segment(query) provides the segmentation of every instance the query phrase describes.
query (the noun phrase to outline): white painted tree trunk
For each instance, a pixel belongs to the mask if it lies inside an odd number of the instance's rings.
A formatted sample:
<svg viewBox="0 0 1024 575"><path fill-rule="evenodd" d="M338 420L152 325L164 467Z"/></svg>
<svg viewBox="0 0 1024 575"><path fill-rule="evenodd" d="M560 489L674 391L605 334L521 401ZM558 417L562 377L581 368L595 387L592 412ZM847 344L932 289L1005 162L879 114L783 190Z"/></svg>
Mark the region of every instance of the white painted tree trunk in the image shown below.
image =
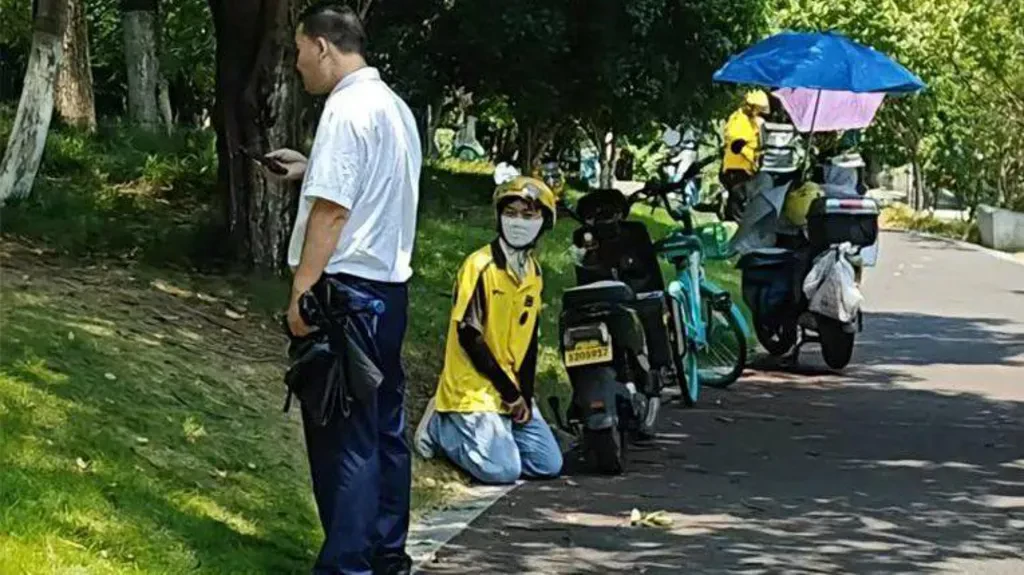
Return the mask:
<svg viewBox="0 0 1024 575"><path fill-rule="evenodd" d="M67 4L67 13L64 21L62 43L63 47L62 60L58 70L55 94L55 103L56 111L65 122L94 131L96 127L96 119L93 84L85 8L83 0L70 0Z"/></svg>
<svg viewBox="0 0 1024 575"><path fill-rule="evenodd" d="M21 96L14 123L0 169L0 205L9 197L26 198L31 192L43 153L54 107L54 89L57 72L62 56L62 41L58 27L37 25L33 35L32 45Z"/></svg>
<svg viewBox="0 0 1024 575"><path fill-rule="evenodd" d="M123 13L125 59L127 67L129 117L137 125L150 130L156 130L161 123L158 102L159 70L156 49L156 11L140 10L130 10Z"/></svg>

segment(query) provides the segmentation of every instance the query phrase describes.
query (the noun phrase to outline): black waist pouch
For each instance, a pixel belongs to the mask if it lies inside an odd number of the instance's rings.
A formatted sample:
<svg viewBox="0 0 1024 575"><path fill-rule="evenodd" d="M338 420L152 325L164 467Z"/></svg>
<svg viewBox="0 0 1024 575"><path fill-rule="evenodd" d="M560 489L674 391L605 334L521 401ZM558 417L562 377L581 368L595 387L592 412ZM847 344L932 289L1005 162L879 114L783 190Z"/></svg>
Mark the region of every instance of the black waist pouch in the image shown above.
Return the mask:
<svg viewBox="0 0 1024 575"><path fill-rule="evenodd" d="M287 394L284 410L286 413L290 408L292 396L296 397L312 422L319 426L326 426L339 410L343 416L348 417L350 396L345 388L341 358L331 350L327 334L315 333L303 338L293 338L289 348L289 356L292 362L285 375Z"/></svg>
<svg viewBox="0 0 1024 575"><path fill-rule="evenodd" d="M316 331L302 338L292 336L288 351L291 364L285 376L287 394L284 411L288 412L293 396L297 398L315 425L326 426L337 413L348 418L352 401L368 402L373 400L383 379L383 375L375 359L376 351L371 331L377 327L372 318L361 317L367 313L352 305L345 286L337 282L321 280L315 288L300 298L300 313L307 324L315 327ZM330 305L322 305L320 300L326 300Z"/></svg>

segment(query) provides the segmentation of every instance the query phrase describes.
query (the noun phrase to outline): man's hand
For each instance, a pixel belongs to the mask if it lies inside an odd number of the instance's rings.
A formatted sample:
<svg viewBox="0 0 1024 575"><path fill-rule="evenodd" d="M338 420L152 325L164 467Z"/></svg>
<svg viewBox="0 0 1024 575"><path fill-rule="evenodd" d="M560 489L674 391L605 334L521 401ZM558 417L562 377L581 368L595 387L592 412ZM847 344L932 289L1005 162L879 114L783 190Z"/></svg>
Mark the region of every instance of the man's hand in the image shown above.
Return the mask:
<svg viewBox="0 0 1024 575"><path fill-rule="evenodd" d="M287 314L287 321L290 333L297 337L304 337L313 331L311 327L306 324L302 318L299 309L298 298L293 298L289 306Z"/></svg>
<svg viewBox="0 0 1024 575"><path fill-rule="evenodd" d="M521 395L516 401L508 405L511 412L511 417L514 423L522 425L528 423L532 416L531 411L524 398Z"/></svg>
<svg viewBox="0 0 1024 575"><path fill-rule="evenodd" d="M286 170L284 174L275 174L265 167L261 166L264 173L268 178L277 179L288 181L294 181L301 180L305 174L308 162L307 158L300 153L294 150L286 148L283 148L267 153L265 157L275 162Z"/></svg>

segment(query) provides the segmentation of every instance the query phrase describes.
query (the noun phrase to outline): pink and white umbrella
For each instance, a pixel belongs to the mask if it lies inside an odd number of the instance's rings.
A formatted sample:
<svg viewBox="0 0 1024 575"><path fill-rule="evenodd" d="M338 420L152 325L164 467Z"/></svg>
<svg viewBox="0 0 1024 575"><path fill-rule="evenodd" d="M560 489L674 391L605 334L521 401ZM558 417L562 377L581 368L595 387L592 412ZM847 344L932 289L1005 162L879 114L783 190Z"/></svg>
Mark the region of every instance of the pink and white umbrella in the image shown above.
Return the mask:
<svg viewBox="0 0 1024 575"><path fill-rule="evenodd" d="M884 98L884 93L856 93L852 92L801 88L780 88L773 93L782 103L799 132L831 132L865 128L870 125Z"/></svg>

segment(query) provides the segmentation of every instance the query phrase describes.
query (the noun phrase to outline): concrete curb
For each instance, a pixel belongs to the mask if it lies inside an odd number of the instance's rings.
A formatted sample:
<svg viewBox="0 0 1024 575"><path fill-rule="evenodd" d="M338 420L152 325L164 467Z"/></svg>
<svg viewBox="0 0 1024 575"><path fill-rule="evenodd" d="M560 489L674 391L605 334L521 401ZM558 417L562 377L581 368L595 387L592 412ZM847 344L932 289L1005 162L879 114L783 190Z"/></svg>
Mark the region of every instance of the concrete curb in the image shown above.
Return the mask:
<svg viewBox="0 0 1024 575"><path fill-rule="evenodd" d="M469 494L443 509L428 515L410 526L406 548L413 560L412 574L418 573L423 566L433 561L438 550L467 528L475 519L500 499L524 482L520 481L513 485L499 486L475 486L468 488Z"/></svg>
<svg viewBox="0 0 1024 575"><path fill-rule="evenodd" d="M882 231L889 233L901 233L925 239L949 243L961 247L984 253L1001 260L1018 265L1024 265L1024 262L1008 253L992 249L973 243L954 239L930 233L910 230L898 230L891 229Z"/></svg>

